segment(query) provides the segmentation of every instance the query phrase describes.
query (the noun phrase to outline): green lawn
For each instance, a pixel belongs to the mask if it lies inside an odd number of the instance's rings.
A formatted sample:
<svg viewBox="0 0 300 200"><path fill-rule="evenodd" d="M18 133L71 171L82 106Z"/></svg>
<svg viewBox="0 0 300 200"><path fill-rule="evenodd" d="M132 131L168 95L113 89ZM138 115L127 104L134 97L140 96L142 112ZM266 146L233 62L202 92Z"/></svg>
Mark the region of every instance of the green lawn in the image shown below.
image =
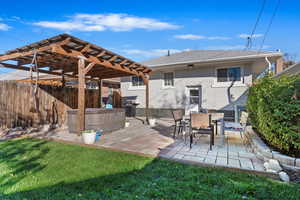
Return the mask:
<svg viewBox="0 0 300 200"><path fill-rule="evenodd" d="M55 199L124 199L229 199L300 199L300 185L287 184L262 177L250 175L243 173L235 173L218 169L202 168L156 159L149 158L128 154L90 148L32 139L24 139L0 142L0 199Z"/></svg>

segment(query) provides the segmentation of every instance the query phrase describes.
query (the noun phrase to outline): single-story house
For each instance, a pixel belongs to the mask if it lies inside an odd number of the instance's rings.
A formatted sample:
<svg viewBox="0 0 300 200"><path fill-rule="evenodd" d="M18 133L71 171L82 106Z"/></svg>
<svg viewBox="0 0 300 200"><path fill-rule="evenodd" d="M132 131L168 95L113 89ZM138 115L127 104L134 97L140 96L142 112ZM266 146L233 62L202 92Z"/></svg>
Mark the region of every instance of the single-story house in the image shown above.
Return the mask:
<svg viewBox="0 0 300 200"><path fill-rule="evenodd" d="M300 62L296 63L279 72L275 74L275 77L279 77L283 75L295 75L300 74Z"/></svg>
<svg viewBox="0 0 300 200"><path fill-rule="evenodd" d="M233 50L189 50L148 60L140 63L151 68L152 72L150 76L149 85L150 100L149 105L151 117L172 117L171 110L178 109L183 109L187 115L192 111L200 111L203 109L224 112L226 117L233 119L235 109L240 106L241 107L245 106L247 95L247 91L257 77L269 68L277 67L276 63L282 63L281 59L283 54L279 52L264 52ZM125 77L121 79L121 92L124 99L123 102L134 101L137 105L136 115L143 115L145 107L145 87L141 78L133 76L134 77Z"/></svg>

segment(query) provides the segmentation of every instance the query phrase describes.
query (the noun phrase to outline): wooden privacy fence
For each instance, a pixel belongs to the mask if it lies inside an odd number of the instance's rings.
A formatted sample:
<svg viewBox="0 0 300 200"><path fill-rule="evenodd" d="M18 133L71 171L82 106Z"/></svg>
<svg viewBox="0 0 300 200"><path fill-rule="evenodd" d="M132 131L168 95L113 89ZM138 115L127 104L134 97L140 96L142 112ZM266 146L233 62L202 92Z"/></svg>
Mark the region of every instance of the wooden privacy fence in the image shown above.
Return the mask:
<svg viewBox="0 0 300 200"><path fill-rule="evenodd" d="M48 86L39 86L39 89L37 97L37 101L39 105L39 113L31 109L34 108L33 99L31 92L32 88L29 83L23 83L12 81L0 81L0 126L4 128L8 128L20 126L25 127L48 123L57 123L60 125L66 123L67 116L67 109L76 109L78 100L78 88L67 88ZM86 89L86 108L96 108L100 106L99 96L99 90Z"/></svg>

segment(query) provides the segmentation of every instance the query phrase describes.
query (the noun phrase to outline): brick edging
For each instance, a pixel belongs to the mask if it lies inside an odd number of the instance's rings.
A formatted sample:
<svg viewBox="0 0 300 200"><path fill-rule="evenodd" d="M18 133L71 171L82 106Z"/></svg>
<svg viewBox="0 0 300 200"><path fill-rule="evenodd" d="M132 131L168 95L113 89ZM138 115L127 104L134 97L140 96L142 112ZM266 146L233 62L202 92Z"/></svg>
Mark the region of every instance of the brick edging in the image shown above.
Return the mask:
<svg viewBox="0 0 300 200"><path fill-rule="evenodd" d="M285 167L296 169L300 169L300 158L291 157L280 153L280 152L273 150L262 141L262 140L252 128L252 126L247 126L245 130L245 138L249 144L250 144L251 148L258 158L262 160L267 161L271 159L275 159L278 160L281 165Z"/></svg>

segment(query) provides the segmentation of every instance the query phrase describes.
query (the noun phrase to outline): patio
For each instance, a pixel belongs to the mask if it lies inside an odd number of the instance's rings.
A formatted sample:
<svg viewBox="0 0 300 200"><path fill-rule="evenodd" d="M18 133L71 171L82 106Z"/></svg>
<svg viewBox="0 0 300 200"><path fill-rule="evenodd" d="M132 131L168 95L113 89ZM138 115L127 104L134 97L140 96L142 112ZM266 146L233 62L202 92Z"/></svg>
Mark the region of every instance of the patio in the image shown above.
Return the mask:
<svg viewBox="0 0 300 200"><path fill-rule="evenodd" d="M150 156L159 157L175 160L181 162L187 162L195 164L225 167L250 171L265 172L262 161L257 158L253 152L252 154L239 132L229 131L225 131L225 135L220 135L215 136L215 144L212 149L212 151L209 151L209 136L202 136L198 139L197 139L191 150L189 147L189 140L185 142L182 136L179 136L174 140L172 136L173 132L173 120L167 119L159 119L155 127L151 128L147 125L144 125L142 121L134 118L130 118L130 127L104 135L92 146L111 149L118 151L128 152ZM69 134L67 129L51 131L45 134L35 133L36 137L58 140L66 142L77 143L82 144L81 137L79 137L75 134Z"/></svg>

